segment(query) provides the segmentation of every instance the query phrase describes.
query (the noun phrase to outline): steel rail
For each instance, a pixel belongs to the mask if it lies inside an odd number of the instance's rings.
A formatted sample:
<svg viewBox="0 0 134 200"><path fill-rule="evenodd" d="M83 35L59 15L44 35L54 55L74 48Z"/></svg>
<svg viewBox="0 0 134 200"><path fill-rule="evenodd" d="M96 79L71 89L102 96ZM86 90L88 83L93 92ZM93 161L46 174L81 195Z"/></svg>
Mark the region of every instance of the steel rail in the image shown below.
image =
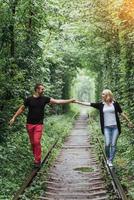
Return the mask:
<svg viewBox="0 0 134 200"><path fill-rule="evenodd" d="M17 200L20 199L20 195L22 195L27 187L30 185L33 179L37 174L37 173L43 165L45 163L47 163L49 156L56 145L59 139L56 140L56 141L51 147L43 160L40 167L38 168L33 169L24 182L20 188L16 193L13 198L13 200Z"/></svg>
<svg viewBox="0 0 134 200"><path fill-rule="evenodd" d="M100 138L97 138L97 142L98 142L100 147L103 154L103 159L106 166L106 168L112 179L112 184L114 184L113 186L115 191L117 194L120 200L128 200L128 199L125 193L119 180L115 172L114 167L110 167L107 165L107 161L105 153L101 143L99 139Z"/></svg>

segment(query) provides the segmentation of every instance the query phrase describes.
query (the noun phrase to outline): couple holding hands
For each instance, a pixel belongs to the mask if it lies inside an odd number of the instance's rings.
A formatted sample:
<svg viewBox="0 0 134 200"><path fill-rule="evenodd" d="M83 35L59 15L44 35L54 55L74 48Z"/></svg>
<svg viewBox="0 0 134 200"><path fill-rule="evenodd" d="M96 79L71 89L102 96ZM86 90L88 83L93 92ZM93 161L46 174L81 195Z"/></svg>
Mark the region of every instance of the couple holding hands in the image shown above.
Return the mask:
<svg viewBox="0 0 134 200"><path fill-rule="evenodd" d="M68 100L60 99L54 99L43 95L45 89L43 85L44 84L36 84L34 88L34 92L35 91L33 95L25 99L24 102L17 111L12 118L9 123L11 126L15 121L16 117L20 115L24 111L27 106L28 110L27 121L26 127L29 137L34 157L34 166L36 167L40 167L41 161L41 139L43 131L43 130L44 109L46 104L60 104L75 103L87 106L90 106L95 108L99 110L100 116L100 122L102 133L104 134L105 142L105 151L107 159L107 164L111 167L113 166L112 162L114 158L116 150L116 145L118 137L121 132L121 127L120 123L119 114L128 121L128 125L131 127L133 126L131 122L129 120L126 114L123 113L119 103L115 100L111 91L107 89L103 90L102 95L102 101L98 103L81 102L73 99L66 99Z"/></svg>

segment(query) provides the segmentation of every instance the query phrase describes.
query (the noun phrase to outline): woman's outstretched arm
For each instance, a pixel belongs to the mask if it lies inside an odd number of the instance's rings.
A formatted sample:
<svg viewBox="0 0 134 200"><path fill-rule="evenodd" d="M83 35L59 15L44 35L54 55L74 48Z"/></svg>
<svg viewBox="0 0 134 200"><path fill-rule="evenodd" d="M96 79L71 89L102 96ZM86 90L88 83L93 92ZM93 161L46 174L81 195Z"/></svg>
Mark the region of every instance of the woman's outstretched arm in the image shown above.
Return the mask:
<svg viewBox="0 0 134 200"><path fill-rule="evenodd" d="M90 106L92 104L89 102L83 102L76 100L73 102L81 105Z"/></svg>

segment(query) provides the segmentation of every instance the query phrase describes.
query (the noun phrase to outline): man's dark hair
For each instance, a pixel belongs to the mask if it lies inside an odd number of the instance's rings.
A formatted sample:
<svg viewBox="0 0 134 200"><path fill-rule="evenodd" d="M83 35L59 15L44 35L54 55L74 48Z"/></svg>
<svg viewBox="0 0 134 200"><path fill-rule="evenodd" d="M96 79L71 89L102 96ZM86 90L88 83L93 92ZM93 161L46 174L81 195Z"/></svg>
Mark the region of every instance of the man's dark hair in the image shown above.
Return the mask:
<svg viewBox="0 0 134 200"><path fill-rule="evenodd" d="M35 92L40 86L43 86L43 84L39 83L37 83L34 88Z"/></svg>

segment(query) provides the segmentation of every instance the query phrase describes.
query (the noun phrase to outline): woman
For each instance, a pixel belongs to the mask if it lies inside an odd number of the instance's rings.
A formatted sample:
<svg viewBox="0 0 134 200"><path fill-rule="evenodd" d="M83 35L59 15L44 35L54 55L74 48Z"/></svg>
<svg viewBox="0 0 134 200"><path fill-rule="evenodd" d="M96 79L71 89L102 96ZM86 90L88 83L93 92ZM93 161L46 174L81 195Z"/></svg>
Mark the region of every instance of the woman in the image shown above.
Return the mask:
<svg viewBox="0 0 134 200"><path fill-rule="evenodd" d="M117 114L120 114L129 122L130 128L132 125L127 116L123 113L121 108L118 102L114 100L114 99L113 95L111 91L107 89L104 89L102 93L102 102L98 103L94 103L75 101L75 103L93 107L99 110L100 114L100 121L102 133L104 134L105 138L105 151L107 159L107 164L111 167L113 166L112 162L114 158L116 150L116 146L117 140L118 137L121 132L121 129L119 115Z"/></svg>

